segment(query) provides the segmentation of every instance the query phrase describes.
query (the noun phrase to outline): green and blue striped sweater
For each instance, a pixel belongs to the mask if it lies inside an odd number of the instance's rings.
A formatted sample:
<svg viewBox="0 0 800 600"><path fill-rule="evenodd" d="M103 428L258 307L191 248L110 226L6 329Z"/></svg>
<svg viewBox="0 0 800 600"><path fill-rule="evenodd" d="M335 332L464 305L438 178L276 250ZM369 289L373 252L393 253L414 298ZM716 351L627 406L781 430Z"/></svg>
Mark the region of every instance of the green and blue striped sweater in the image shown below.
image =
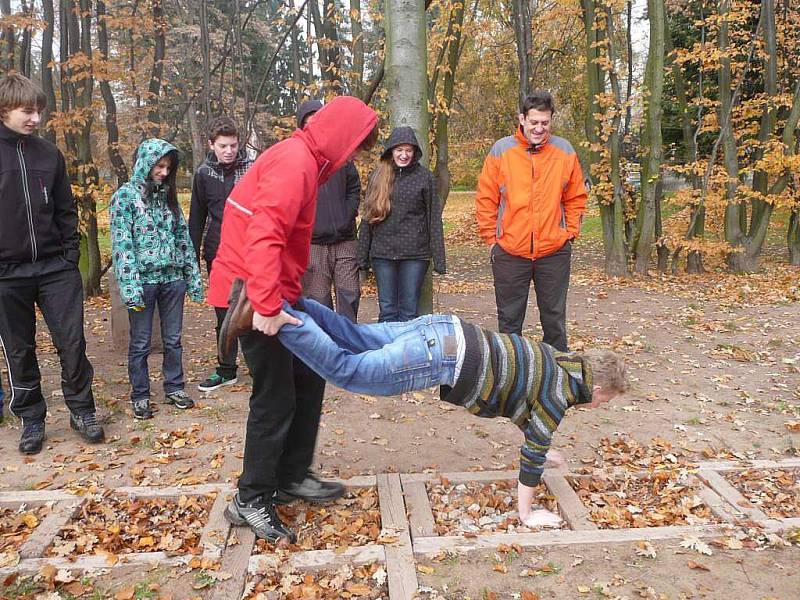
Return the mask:
<svg viewBox="0 0 800 600"><path fill-rule="evenodd" d="M450 403L463 406L477 416L491 418L499 416L507 417L523 431L526 442L522 445L519 481L526 485L533 486L539 483L552 436L568 408L592 401L592 377L590 365L578 354L561 352L544 343L536 343L523 336L492 332L461 321L465 339L465 357L459 377L454 386L442 389L442 399Z"/></svg>

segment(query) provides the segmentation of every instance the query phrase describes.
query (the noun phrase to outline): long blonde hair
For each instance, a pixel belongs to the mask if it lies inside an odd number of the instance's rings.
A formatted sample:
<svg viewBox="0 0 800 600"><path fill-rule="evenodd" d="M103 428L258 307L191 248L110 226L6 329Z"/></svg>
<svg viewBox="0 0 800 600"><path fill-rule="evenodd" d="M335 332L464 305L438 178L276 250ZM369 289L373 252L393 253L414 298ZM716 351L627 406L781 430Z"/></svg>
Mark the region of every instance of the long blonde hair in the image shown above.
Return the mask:
<svg viewBox="0 0 800 600"><path fill-rule="evenodd" d="M395 178L395 171L391 154L386 158L381 158L369 182L366 193L364 209L362 216L370 225L383 221L389 214L391 207L391 196Z"/></svg>

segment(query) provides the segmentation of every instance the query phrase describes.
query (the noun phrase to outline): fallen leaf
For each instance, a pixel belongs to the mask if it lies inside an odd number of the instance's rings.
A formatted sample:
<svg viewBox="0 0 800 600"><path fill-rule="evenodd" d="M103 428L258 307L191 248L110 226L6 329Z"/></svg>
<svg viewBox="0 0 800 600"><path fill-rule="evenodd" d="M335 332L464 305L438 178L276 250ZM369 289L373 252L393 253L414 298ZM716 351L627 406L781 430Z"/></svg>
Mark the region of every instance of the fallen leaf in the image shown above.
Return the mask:
<svg viewBox="0 0 800 600"><path fill-rule="evenodd" d="M507 566L503 563L497 563L493 565L493 571L498 572L504 574L506 574L508 570Z"/></svg>
<svg viewBox="0 0 800 600"><path fill-rule="evenodd" d="M20 559L19 553L16 550L12 549L7 551L0 554L0 568L15 566L19 563Z"/></svg>
<svg viewBox="0 0 800 600"><path fill-rule="evenodd" d="M681 547L694 550L699 553L706 555L713 555L713 552L709 546L703 541L696 537L687 537L680 542Z"/></svg>
<svg viewBox="0 0 800 600"><path fill-rule="evenodd" d="M540 600L540 596L539 595L529 591L526 590L522 592L521 596L521 600Z"/></svg>
<svg viewBox="0 0 800 600"><path fill-rule="evenodd" d="M417 567L418 571L424 574L433 574L435 571L435 569L431 567L424 565L418 565Z"/></svg>
<svg viewBox="0 0 800 600"><path fill-rule="evenodd" d="M577 591L580 593L584 594L588 594L591 590L589 586L585 586L583 585L577 587Z"/></svg>
<svg viewBox="0 0 800 600"><path fill-rule="evenodd" d="M132 600L135 595L135 588L132 586L124 588L118 592L114 595L115 600Z"/></svg>
<svg viewBox="0 0 800 600"><path fill-rule="evenodd" d="M692 560L687 561L687 566L692 569L706 571L710 571L710 569L706 566L702 564Z"/></svg>

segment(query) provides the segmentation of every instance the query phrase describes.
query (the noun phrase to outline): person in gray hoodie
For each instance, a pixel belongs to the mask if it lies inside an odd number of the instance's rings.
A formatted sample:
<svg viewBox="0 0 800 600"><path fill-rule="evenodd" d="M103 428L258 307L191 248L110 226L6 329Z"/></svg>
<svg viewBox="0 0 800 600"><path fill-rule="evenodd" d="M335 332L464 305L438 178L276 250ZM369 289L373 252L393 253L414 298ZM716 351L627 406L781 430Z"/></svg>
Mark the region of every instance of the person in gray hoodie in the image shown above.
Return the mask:
<svg viewBox="0 0 800 600"><path fill-rule="evenodd" d="M319 187L308 268L302 279L303 295L333 309L332 287L335 295L336 312L356 323L360 299L360 285L357 260L356 219L359 207L361 186L357 169L352 161L348 161L345 165L333 174L328 181ZM303 128L307 120L323 106L319 100L308 100L299 106L297 114L298 127Z"/></svg>

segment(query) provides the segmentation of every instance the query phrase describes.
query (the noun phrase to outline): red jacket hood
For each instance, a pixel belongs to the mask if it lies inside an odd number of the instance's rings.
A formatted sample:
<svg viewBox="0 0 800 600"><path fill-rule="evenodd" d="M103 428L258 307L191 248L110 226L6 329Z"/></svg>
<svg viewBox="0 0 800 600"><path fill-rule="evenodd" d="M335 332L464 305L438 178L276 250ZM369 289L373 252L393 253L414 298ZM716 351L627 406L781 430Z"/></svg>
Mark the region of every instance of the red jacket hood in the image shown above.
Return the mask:
<svg viewBox="0 0 800 600"><path fill-rule="evenodd" d="M349 96L335 97L307 120L304 129L295 131L293 136L303 139L314 155L320 167L319 184L323 183L335 172L354 154L358 147L377 124L378 120L376 113L359 99ZM348 127L342 129L341 123L349 123Z"/></svg>

